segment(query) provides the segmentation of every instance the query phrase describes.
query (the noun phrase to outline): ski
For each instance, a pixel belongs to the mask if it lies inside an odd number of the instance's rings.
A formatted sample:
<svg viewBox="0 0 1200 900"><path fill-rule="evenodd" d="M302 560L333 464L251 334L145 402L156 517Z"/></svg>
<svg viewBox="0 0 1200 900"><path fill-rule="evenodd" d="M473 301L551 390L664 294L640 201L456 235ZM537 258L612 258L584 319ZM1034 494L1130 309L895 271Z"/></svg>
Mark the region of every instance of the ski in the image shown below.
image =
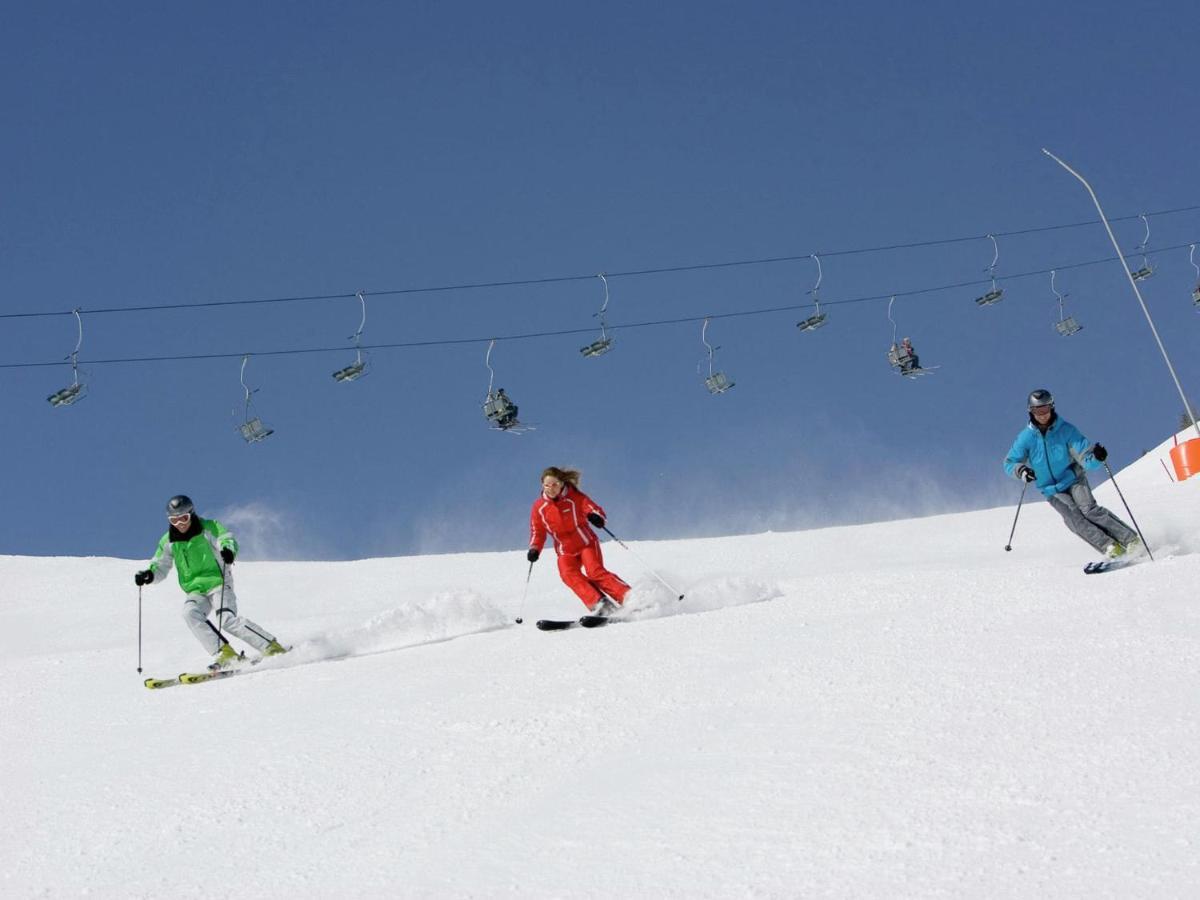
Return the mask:
<svg viewBox="0 0 1200 900"><path fill-rule="evenodd" d="M1083 570L1084 574L1099 574L1120 569L1137 564L1141 560L1131 559L1117 559L1113 560L1103 560L1086 564Z"/></svg>
<svg viewBox="0 0 1200 900"><path fill-rule="evenodd" d="M228 677L250 671L267 657L261 657L248 661L248 666L243 656L243 664L236 667L210 671L191 673L182 673L175 678L161 679L149 678L145 679L144 684L148 689L160 689L183 684L200 684ZM284 652L294 649L290 645Z"/></svg>
<svg viewBox="0 0 1200 900"><path fill-rule="evenodd" d="M539 630L548 631L553 631L564 630L576 627L580 624L578 620L573 619L571 620L538 620L535 625Z"/></svg>
<svg viewBox="0 0 1200 900"><path fill-rule="evenodd" d="M210 671L198 673L183 673L179 675L179 682L188 685L204 683L229 677L240 674L248 670L237 668L231 668L214 671Z"/></svg>
<svg viewBox="0 0 1200 900"><path fill-rule="evenodd" d="M177 676L174 678L159 679L155 678L148 678L144 680L145 687L152 690L165 688L178 685L182 683Z"/></svg>
<svg viewBox="0 0 1200 900"><path fill-rule="evenodd" d="M544 631L554 631L565 630L577 627L592 628L602 627L612 622L621 620L597 615L584 615L578 619L566 620L539 620L535 623L537 628Z"/></svg>

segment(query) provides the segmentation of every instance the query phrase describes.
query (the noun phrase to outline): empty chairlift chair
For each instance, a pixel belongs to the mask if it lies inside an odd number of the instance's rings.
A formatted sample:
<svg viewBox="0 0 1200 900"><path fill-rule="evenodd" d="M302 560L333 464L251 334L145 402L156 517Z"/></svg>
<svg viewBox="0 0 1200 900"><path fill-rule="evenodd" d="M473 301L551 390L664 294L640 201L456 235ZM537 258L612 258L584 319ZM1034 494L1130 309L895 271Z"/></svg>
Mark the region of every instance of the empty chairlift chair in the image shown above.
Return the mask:
<svg viewBox="0 0 1200 900"><path fill-rule="evenodd" d="M798 322L797 326L801 332L812 332L827 324L827 315L821 312L818 292L823 275L820 259L815 253L809 256L816 262L818 269L818 276L816 284L809 292L813 298L815 310L814 314Z"/></svg>
<svg viewBox="0 0 1200 900"><path fill-rule="evenodd" d="M993 234L988 234L988 238L992 241L994 248L994 257L992 263L984 270L990 275L991 288L975 300L976 304L981 307L993 305L1001 300L1004 294L1003 288L998 285L995 275L995 271L998 260L998 244Z"/></svg>
<svg viewBox="0 0 1200 900"><path fill-rule="evenodd" d="M707 351L708 374L704 379L705 385L710 394L717 395L723 394L736 385L723 372L713 370L713 361L716 351L720 347L714 347L706 340L706 332L710 320L705 318L702 328L702 341Z"/></svg>
<svg viewBox="0 0 1200 900"><path fill-rule="evenodd" d="M78 339L76 349L67 357L71 362L73 373L73 383L49 395L46 400L55 408L69 406L73 404L84 397L86 393L86 385L79 379L78 356L82 342L82 325L81 312L78 308L72 311L77 318L78 332Z"/></svg>
<svg viewBox="0 0 1200 900"><path fill-rule="evenodd" d="M1058 292L1055 284L1056 270L1051 270L1051 288L1057 299L1059 310L1059 318L1054 324L1055 330L1062 336L1071 336L1082 330L1082 326L1071 316L1065 315L1065 299L1067 295Z"/></svg>
<svg viewBox="0 0 1200 900"><path fill-rule="evenodd" d="M366 374L367 366L361 351L361 336L365 325L366 313L364 292L358 291L355 296L360 300L362 308L362 316L358 330L350 339L355 341L356 361L331 374L335 381L339 383L345 383L354 381Z"/></svg>
<svg viewBox="0 0 1200 900"><path fill-rule="evenodd" d="M260 417L252 414L251 394L258 390L251 391L246 385L244 379L244 372L249 356L248 354L242 358L240 378L244 393L244 411L243 420L237 427L244 440L249 444L258 443L270 436L275 431L263 423Z"/></svg>
<svg viewBox="0 0 1200 900"><path fill-rule="evenodd" d="M612 349L614 340L607 335L606 320L605 316L609 302L609 291L606 277L604 273L597 274L604 284L605 296L603 306L593 316L599 319L601 327L601 336L586 346L580 349L581 354L588 358L595 358L605 354Z"/></svg>

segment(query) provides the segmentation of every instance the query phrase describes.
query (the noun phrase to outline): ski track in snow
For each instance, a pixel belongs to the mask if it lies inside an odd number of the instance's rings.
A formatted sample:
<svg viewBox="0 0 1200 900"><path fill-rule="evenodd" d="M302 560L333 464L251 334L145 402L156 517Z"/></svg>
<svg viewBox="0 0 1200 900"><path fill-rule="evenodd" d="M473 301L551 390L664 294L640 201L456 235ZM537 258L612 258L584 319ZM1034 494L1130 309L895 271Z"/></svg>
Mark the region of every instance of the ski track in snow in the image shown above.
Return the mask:
<svg viewBox="0 0 1200 900"><path fill-rule="evenodd" d="M605 557L633 583L627 626L543 635L531 622L583 612L549 564L535 566L523 609L526 567L520 552L325 563L238 563L240 610L296 648L255 668L252 676L150 693L140 679L198 667L204 657L178 617L181 595L173 583L143 590L143 674L137 674L135 560L0 557L4 812L0 822L0 895L6 896L193 897L663 897L792 896L1186 897L1200 884L1200 703L1200 617L1195 586L1200 575L1200 480L1170 485L1160 471L1166 445L1117 475L1158 561L1091 577L1080 570L1094 556L1045 504L1027 496L1010 553L1002 551L1016 507L810 532L638 543L636 552L687 597L682 603L615 544ZM1125 517L1112 486L1099 486L1097 499Z"/></svg>

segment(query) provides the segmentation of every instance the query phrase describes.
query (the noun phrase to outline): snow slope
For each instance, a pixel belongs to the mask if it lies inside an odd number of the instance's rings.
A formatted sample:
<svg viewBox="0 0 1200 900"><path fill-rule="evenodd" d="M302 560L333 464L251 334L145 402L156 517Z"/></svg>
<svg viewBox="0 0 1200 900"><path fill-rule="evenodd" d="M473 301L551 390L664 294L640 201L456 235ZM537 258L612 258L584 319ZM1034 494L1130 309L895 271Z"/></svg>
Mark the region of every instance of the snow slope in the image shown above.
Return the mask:
<svg viewBox="0 0 1200 900"><path fill-rule="evenodd" d="M132 897L790 897L794 896L1187 897L1200 889L1200 611L1200 479L1176 485L1162 471L1167 444L1117 476L1159 561L1096 577L1079 570L1093 555L1040 499L1022 508L1011 554L1004 551L1014 507L866 526L630 546L688 597L680 605L619 545L605 548L610 566L637 583L640 620L598 631L536 632L533 619L581 611L546 559L534 567L521 626L516 625L527 568L522 552L317 563L238 563L242 612L296 645L296 651L225 682L147 692L137 671L137 560L0 557L0 656L4 816L0 817L0 895ZM205 661L178 617L181 594L173 583L144 590L144 674L170 675ZM1124 514L1111 484L1097 498Z"/></svg>

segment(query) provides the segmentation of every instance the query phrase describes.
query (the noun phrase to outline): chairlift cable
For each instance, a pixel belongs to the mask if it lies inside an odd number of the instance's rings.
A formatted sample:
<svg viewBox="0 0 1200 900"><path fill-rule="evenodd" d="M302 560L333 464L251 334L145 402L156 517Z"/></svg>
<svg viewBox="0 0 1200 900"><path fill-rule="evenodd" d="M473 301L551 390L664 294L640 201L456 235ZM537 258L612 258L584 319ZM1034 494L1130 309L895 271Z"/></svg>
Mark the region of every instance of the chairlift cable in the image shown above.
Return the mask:
<svg viewBox="0 0 1200 900"><path fill-rule="evenodd" d="M85 310L91 315L156 311L202 309L238 306L328 301L355 297L359 292L340 293L186 303L151 304L116 307L103 307ZM984 234L837 250L817 250L823 256L841 256L942 246L998 237L1010 237L1089 226L1099 224L1099 219ZM596 275L587 274L482 282L471 282L423 287L391 289L360 292L374 297L400 296L411 294L534 286L588 280ZM813 257L812 253L650 268L606 273L608 277L631 277L793 262ZM1163 216L1200 210L1200 204L1140 214L1111 218L1110 223L1154 216ZM31 318L70 315L74 310L0 313L0 319Z"/></svg>

